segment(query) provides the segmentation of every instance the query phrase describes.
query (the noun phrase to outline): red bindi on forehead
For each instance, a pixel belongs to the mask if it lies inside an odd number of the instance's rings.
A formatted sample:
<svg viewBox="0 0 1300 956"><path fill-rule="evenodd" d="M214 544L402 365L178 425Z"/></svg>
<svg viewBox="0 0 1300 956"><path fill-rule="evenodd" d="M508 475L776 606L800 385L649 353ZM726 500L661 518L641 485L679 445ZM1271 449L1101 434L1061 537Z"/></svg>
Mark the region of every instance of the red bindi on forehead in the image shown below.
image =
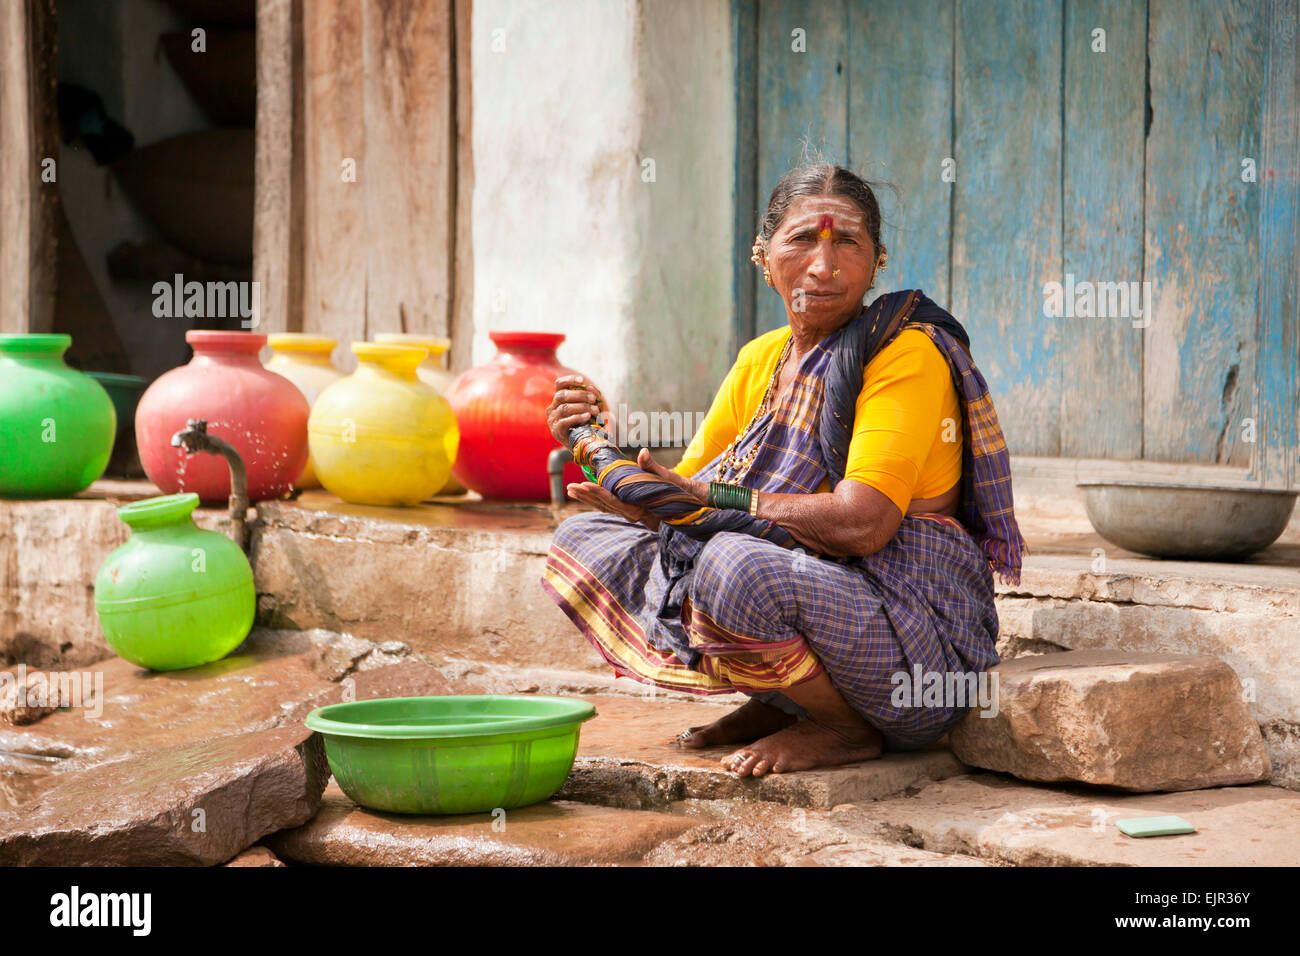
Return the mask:
<svg viewBox="0 0 1300 956"><path fill-rule="evenodd" d="M833 228L833 217L828 214L822 214L819 219L819 238L830 238Z"/></svg>

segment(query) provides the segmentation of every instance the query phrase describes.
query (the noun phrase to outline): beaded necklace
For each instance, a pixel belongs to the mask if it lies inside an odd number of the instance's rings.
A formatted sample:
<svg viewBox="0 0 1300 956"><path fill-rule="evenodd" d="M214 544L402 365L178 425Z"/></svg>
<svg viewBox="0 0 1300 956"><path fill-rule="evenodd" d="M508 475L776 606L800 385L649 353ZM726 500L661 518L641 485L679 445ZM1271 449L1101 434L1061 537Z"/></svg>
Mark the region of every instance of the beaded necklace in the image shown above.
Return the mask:
<svg viewBox="0 0 1300 956"><path fill-rule="evenodd" d="M743 456L737 459L735 452L744 439L768 410L771 397L791 348L793 333L787 340L779 357L776 366L760 403L749 421L724 451L716 469L715 480L721 480L729 469L737 469L731 480L736 482L747 473L762 443L756 441Z"/></svg>

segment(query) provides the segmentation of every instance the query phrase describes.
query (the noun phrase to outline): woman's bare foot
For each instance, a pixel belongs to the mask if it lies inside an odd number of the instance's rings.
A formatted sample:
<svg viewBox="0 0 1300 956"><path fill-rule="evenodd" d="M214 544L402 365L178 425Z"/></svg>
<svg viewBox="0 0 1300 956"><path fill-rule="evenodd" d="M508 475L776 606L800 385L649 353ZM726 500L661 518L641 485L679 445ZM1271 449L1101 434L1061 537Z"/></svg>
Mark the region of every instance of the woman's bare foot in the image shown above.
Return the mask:
<svg viewBox="0 0 1300 956"><path fill-rule="evenodd" d="M868 760L880 756L884 740L879 732L865 723L835 727L806 718L786 728L758 740L723 759L723 766L739 775L762 776L769 772L782 773Z"/></svg>
<svg viewBox="0 0 1300 956"><path fill-rule="evenodd" d="M689 728L676 738L678 746L684 749L699 749L729 744L751 743L790 725L797 719L793 716L756 699L751 699L739 708L706 725Z"/></svg>

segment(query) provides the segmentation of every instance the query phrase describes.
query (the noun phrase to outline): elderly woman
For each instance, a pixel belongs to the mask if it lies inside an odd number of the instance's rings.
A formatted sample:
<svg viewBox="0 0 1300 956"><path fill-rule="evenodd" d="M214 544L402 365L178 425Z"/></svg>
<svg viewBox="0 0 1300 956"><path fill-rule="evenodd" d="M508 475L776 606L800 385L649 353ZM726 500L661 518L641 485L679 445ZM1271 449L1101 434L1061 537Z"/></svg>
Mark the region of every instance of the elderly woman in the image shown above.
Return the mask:
<svg viewBox="0 0 1300 956"><path fill-rule="evenodd" d="M743 692L752 700L711 724L687 729L677 739L686 749L741 744L722 763L737 774L757 776L872 759L886 747L911 750L937 740L963 716L969 702L898 692L920 675L976 675L998 662L992 573L1018 581L1023 544L1013 516L1008 454L984 380L972 362L962 326L917 290L880 296L864 309L865 296L886 261L876 197L864 181L843 167L821 164L792 170L773 189L753 258L784 303L789 324L744 345L678 466L667 470L642 449L635 463L623 459L597 426L608 409L598 389L574 375L559 379L548 414L550 428L597 480L568 486L569 496L600 509L570 517L557 528L541 583L619 675L671 689L706 694Z"/></svg>

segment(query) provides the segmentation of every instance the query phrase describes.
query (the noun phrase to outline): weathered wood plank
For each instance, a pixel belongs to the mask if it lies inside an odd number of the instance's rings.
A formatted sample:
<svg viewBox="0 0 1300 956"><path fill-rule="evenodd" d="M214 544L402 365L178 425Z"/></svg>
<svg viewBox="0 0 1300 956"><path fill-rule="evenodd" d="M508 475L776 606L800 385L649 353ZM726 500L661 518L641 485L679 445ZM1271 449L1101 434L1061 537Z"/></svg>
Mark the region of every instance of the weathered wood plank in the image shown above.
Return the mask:
<svg viewBox="0 0 1300 956"><path fill-rule="evenodd" d="M57 241L59 217L58 181L42 182L43 160L58 158L56 25L54 0L0 3L0 333L44 332L52 328L57 288Z"/></svg>
<svg viewBox="0 0 1300 956"><path fill-rule="evenodd" d="M367 267L366 306L367 332L398 331L447 336L451 301L455 118L452 114L451 0L363 0L365 148L369 167L364 181Z"/></svg>
<svg viewBox="0 0 1300 956"><path fill-rule="evenodd" d="M952 0L885 0L852 3L848 25L850 38L849 75L849 165L872 181L885 180L899 191L883 187L874 190L883 212L882 241L889 251L889 263L867 298L898 289L919 288L943 306L949 302L949 259L952 183L943 179L944 161L952 158L952 64L953 8Z"/></svg>
<svg viewBox="0 0 1300 956"><path fill-rule="evenodd" d="M1072 0L1066 5L1063 161L1063 270L1077 282L1122 283L1130 290L1141 288L1143 247L1143 183L1145 94L1146 0ZM1142 450L1142 330L1149 318L1131 315L1143 305L1139 295L1126 314L1111 314L1104 304L1094 317L1064 316L1058 320L1068 356L1069 373L1062 376L1060 455L1138 459Z"/></svg>
<svg viewBox="0 0 1300 956"><path fill-rule="evenodd" d="M758 230L760 218L757 172L759 150L757 109L759 0L731 0L730 14L735 66L734 74L736 139L733 196L735 247L733 267L733 296L734 308L731 346L727 354L733 354L756 334L755 296L758 291L755 281L756 268L751 261L753 238Z"/></svg>
<svg viewBox="0 0 1300 956"><path fill-rule="evenodd" d="M1300 4L1295 0L1271 0L1268 11L1266 63L1262 104L1262 161L1260 165L1262 282L1260 294L1258 379L1260 428L1256 455L1252 460L1252 477L1265 487L1284 489L1296 487L1300 464L1297 459L1300 442L1300 248Z"/></svg>
<svg viewBox="0 0 1300 956"><path fill-rule="evenodd" d="M1014 0L958 0L956 13L955 126L956 174L951 272L952 310L969 328L974 356L989 383L1009 445L1014 454L1055 455L1060 452L1060 399L1063 355L1060 326L1044 316L1043 286L1062 275L1061 206L1061 4Z"/></svg>
<svg viewBox="0 0 1300 956"><path fill-rule="evenodd" d="M296 331L302 329L302 271L303 267L302 204L302 59L301 0L259 0L257 10L257 108L255 161L254 278L259 283L261 312L259 332Z"/></svg>
<svg viewBox="0 0 1300 956"><path fill-rule="evenodd" d="M450 335L452 346L447 367L458 372L470 367L473 336L473 285L472 208L473 186L472 111L472 0L455 0L453 12L455 71L456 150L454 171L456 193L453 278L453 300Z"/></svg>
<svg viewBox="0 0 1300 956"><path fill-rule="evenodd" d="M831 162L844 162L847 158L848 116L848 32L846 28L846 0L763 0L759 10L758 41L758 131L759 143L757 195L760 219L776 182L787 170L803 162L805 145L819 151ZM756 274L756 333L786 325L787 320L781 300Z"/></svg>
<svg viewBox="0 0 1300 956"><path fill-rule="evenodd" d="M1260 279L1259 186L1242 181L1242 159L1260 157L1260 109L1264 56L1264 6L1256 0L1150 0L1149 34L1151 123L1146 155L1146 279L1152 282L1154 313L1144 341L1144 458L1246 464L1253 446L1243 441L1245 419L1254 414L1257 346L1256 315Z"/></svg>
<svg viewBox="0 0 1300 956"><path fill-rule="evenodd" d="M388 174L386 169L367 169L362 65L364 53L362 0L312 0L303 4L305 158L303 227L304 245L303 331L337 337L341 347L335 354L336 362L345 368L354 366L349 343L366 338L366 241L365 186L369 176ZM356 182L343 181L343 161L355 161Z"/></svg>

